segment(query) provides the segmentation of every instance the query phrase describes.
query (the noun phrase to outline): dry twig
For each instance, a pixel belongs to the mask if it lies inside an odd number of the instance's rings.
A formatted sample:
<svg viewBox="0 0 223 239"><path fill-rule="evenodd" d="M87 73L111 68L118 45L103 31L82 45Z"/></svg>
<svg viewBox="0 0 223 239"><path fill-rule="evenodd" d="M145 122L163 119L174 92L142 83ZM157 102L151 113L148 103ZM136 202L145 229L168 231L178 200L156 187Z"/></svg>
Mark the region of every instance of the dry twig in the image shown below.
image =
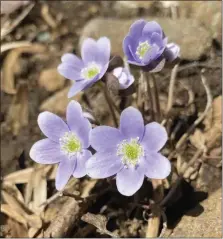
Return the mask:
<svg viewBox="0 0 223 239"><path fill-rule="evenodd" d="M146 232L146 236L147 238L151 238L158 237L159 230L160 224L161 214L161 210L159 206L160 205L153 204L153 206L151 206L152 217L148 220L148 226ZM160 202L163 198L164 194L162 182L162 180L154 180L153 178L152 182L153 188L153 196L155 203L156 203Z"/></svg>
<svg viewBox="0 0 223 239"><path fill-rule="evenodd" d="M27 16L34 6L36 4L33 2L29 4L22 12L11 24L8 28L8 25L7 28L3 26L1 30L1 40L3 40L6 35L13 31L16 26L18 26L21 21Z"/></svg>
<svg viewBox="0 0 223 239"><path fill-rule="evenodd" d="M197 126L198 125L202 122L208 113L210 108L212 104L212 97L210 89L208 85L206 77L204 75L204 70L202 70L201 73L201 79L205 89L207 97L207 103L204 111L199 117L191 126L188 130L179 140L176 145L176 146L175 150L171 153L170 154L168 158L171 159L175 154L182 146L186 141L189 136Z"/></svg>

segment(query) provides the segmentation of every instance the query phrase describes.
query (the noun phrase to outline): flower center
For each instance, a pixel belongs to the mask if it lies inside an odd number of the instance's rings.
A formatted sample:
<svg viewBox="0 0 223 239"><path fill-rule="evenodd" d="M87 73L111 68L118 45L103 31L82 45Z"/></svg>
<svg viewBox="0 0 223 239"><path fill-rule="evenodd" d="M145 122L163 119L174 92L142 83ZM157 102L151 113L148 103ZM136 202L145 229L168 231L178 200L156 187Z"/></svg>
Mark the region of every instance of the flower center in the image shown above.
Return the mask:
<svg viewBox="0 0 223 239"><path fill-rule="evenodd" d="M140 58L138 59L143 59L143 58L147 52L151 47L149 43L147 42L149 41L144 41L146 42L140 42L137 48L136 53L136 55Z"/></svg>
<svg viewBox="0 0 223 239"><path fill-rule="evenodd" d="M142 146L138 143L139 139L140 138L135 138L137 139L131 139L129 142L125 140L121 142L122 143L118 145L118 149L117 154L118 155L122 157L122 160L123 164L128 165L136 166L138 163L140 159L144 154L144 151Z"/></svg>
<svg viewBox="0 0 223 239"><path fill-rule="evenodd" d="M72 132L66 132L63 137L60 138L60 145L62 152L63 152L68 156L73 156L77 153L81 151L82 148L81 143L77 136Z"/></svg>
<svg viewBox="0 0 223 239"><path fill-rule="evenodd" d="M90 64L85 68L81 71L81 75L83 78L88 80L93 78L98 74L100 73L100 66L98 65L94 62L93 62Z"/></svg>

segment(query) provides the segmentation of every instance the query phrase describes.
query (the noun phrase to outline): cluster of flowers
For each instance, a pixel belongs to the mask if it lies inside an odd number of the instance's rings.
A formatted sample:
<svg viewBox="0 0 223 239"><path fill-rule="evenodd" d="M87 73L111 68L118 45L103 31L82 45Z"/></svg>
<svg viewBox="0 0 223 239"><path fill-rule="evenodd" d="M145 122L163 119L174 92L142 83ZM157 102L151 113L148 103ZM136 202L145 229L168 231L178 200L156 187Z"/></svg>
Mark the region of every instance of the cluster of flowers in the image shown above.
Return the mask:
<svg viewBox="0 0 223 239"><path fill-rule="evenodd" d="M39 141L34 144L30 151L30 156L35 162L43 164L50 164L59 163L56 179L56 186L57 190L62 190L72 175L77 178L87 175L93 178L106 178L116 175L116 182L118 190L121 194L128 196L133 195L142 186L145 174L148 178L155 179L162 179L168 176L171 170L171 165L167 158L161 155L159 151L165 144L168 138L165 128L159 124L155 122L150 123L144 126L143 118L140 112L136 109L132 107L128 107L121 113L120 120L120 126L118 129L107 126L98 126L93 129L88 119L84 117L80 104L76 101L72 101L67 105L66 118L66 122L54 114L49 112L40 113L38 119L38 123L41 130L47 138ZM129 63L140 66L146 71L156 72L161 70L167 61L172 61L179 55L179 47L172 43L167 45L167 39L158 23L154 22L146 22L143 20L138 20L130 27L130 31L123 41L123 49ZM88 38L83 43L81 51L82 60L74 54L65 54L62 58L62 62L58 68L59 73L70 80L75 81L69 92L68 97L72 97L79 92L88 88L103 77L107 70L109 65L110 53L110 42L108 38L102 37L98 41ZM113 69L112 73L118 80L120 85L120 89L126 89L134 82L134 78L127 68L118 67ZM90 150L91 146L96 152L93 156Z"/></svg>

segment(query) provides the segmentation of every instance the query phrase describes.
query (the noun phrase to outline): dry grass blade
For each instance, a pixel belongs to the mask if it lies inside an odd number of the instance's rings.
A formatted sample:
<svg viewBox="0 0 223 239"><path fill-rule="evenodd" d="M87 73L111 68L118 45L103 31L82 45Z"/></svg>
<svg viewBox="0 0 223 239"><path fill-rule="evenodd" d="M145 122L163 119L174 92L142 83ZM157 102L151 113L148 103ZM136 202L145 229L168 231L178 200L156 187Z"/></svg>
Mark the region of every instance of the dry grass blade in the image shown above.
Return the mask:
<svg viewBox="0 0 223 239"><path fill-rule="evenodd" d="M18 213L17 211L12 208L7 204L1 204L1 212L5 214L9 217L10 217L16 221L22 224L26 227L27 227L27 221L23 216L23 215Z"/></svg>
<svg viewBox="0 0 223 239"><path fill-rule="evenodd" d="M203 121L212 105L212 95L209 87L208 84L207 80L203 73L205 72L201 71L201 80L205 89L207 97L207 102L206 107L204 111L194 123L189 129L180 139L176 145L176 149L179 149L188 137L190 134L195 128L195 127Z"/></svg>
<svg viewBox="0 0 223 239"><path fill-rule="evenodd" d="M8 175L4 177L3 182L9 183L20 184L28 183L33 172L34 172L34 168L28 168L21 170L13 172L14 173L8 174Z"/></svg>
<svg viewBox="0 0 223 239"><path fill-rule="evenodd" d="M3 190L2 193L2 195L6 203L15 211L19 214L23 216L25 218L28 225L35 228L41 228L42 226L42 222L39 216L33 214L33 212L28 209L25 205L20 202L14 197L7 192L8 191Z"/></svg>
<svg viewBox="0 0 223 239"><path fill-rule="evenodd" d="M41 10L41 15L47 24L53 29L55 29L57 25L56 21L54 20L49 11L49 6L47 4L43 4Z"/></svg>
<svg viewBox="0 0 223 239"><path fill-rule="evenodd" d="M24 47L17 48L10 51L6 57L3 64L3 69L2 74L3 74L1 82L1 88L5 93L12 94L16 94L15 81L15 66L17 62L18 64L18 59L22 53L45 53L46 51L46 47L40 44L32 44L32 45Z"/></svg>
<svg viewBox="0 0 223 239"><path fill-rule="evenodd" d="M2 188L6 189L11 194L17 198L21 203L24 203L24 198L22 194L16 186L16 185L12 183L4 182L2 186Z"/></svg>
<svg viewBox="0 0 223 239"><path fill-rule="evenodd" d="M33 176L34 180L33 178L33 207L34 211L38 211L40 205L46 201L47 199L47 181L46 177L49 169L50 172L51 168L52 167L48 167L47 170L40 170L36 171L34 175Z"/></svg>
<svg viewBox="0 0 223 239"><path fill-rule="evenodd" d="M1 40L3 40L5 36L11 32L16 26L18 26L21 21L27 16L34 6L35 4L33 1L31 4L26 7L18 17L13 21L12 22L10 25L10 26L5 27L3 26L1 30Z"/></svg>
<svg viewBox="0 0 223 239"><path fill-rule="evenodd" d="M13 135L18 135L21 128L28 125L28 88L27 83L21 83L18 88L18 92L14 97L12 101L12 103L8 111L7 117L6 120L6 124L9 129L12 130Z"/></svg>
<svg viewBox="0 0 223 239"><path fill-rule="evenodd" d="M10 238L26 238L28 237L28 233L26 228L20 223L19 223L16 221L10 218L7 221L7 223L10 229Z"/></svg>
<svg viewBox="0 0 223 239"><path fill-rule="evenodd" d="M118 235L107 230L106 226L107 224L107 218L105 216L101 215L97 215L90 213L88 213L84 215L80 218L84 221L95 226L101 234L106 234L114 238L117 238L118 236Z"/></svg>
<svg viewBox="0 0 223 239"><path fill-rule="evenodd" d="M6 51L11 50L17 48L24 47L28 47L32 45L33 44L28 41L18 41L16 42L12 42L6 43L1 45L1 54Z"/></svg>
<svg viewBox="0 0 223 239"><path fill-rule="evenodd" d="M82 187L83 189L81 193L81 197L83 198L87 198L90 194L91 191L94 187L98 181L97 179L90 179L92 180L87 180Z"/></svg>

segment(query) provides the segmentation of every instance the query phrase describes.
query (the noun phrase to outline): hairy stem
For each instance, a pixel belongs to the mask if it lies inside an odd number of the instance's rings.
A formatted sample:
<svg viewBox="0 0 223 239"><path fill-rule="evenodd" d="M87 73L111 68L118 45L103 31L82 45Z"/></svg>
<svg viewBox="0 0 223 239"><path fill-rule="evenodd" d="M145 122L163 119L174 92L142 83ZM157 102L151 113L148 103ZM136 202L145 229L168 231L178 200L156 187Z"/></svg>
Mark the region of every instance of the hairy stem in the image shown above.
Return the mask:
<svg viewBox="0 0 223 239"><path fill-rule="evenodd" d="M159 91L155 76L154 74L151 74L152 81L153 85L153 89L155 90L152 91L154 95L154 99L155 103L154 102L155 107L156 117L157 122L160 122L161 120L162 114L161 116L160 104L159 95Z"/></svg>
<svg viewBox="0 0 223 239"><path fill-rule="evenodd" d="M118 123L115 113L112 102L111 100L106 86L104 86L104 95L109 107L109 109L111 113L115 127L118 127Z"/></svg>

